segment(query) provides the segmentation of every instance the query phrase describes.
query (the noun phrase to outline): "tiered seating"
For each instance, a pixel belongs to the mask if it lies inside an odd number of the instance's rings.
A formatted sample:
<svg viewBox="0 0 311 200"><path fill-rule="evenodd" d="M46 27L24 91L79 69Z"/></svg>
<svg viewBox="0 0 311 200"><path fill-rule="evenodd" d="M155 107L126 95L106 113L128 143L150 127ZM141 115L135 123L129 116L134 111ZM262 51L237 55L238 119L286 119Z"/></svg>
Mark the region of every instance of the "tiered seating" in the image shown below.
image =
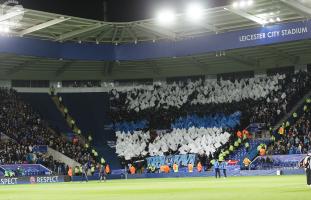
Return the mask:
<svg viewBox="0 0 311 200"><path fill-rule="evenodd" d="M58 110L55 104L52 100L49 94L45 93L20 93L21 97L33 107L40 115L44 120L48 122L50 126L54 128L54 130L58 130L60 132L67 133L71 132L71 131L66 122L64 118Z"/></svg>
<svg viewBox="0 0 311 200"><path fill-rule="evenodd" d="M107 144L107 141L115 141L115 133L111 130L107 130L106 126L112 123L109 115L107 115L109 112L109 97L107 93L62 93L58 95L60 95L63 99L63 103L68 109L71 116L75 119L76 123L81 130L82 133L87 139L90 134L93 139L92 144L96 149L100 155L104 157L112 168L120 168L119 160L115 152L115 149L110 148Z"/></svg>
<svg viewBox="0 0 311 200"><path fill-rule="evenodd" d="M174 121L180 117L196 114L200 116L207 115L214 115L218 113L228 115L241 110L241 127L243 128L254 122L266 123L269 127L274 124L303 96L310 86L311 78L311 73L303 72L296 73L298 74L278 75L270 77L259 77L251 79L243 79L234 82L226 81L215 82L211 80L182 83L166 84L150 86L141 86L130 90L126 92L117 92L116 88L111 91L111 104L114 109L111 113L113 122L116 123L127 121L135 121L148 120L149 128L156 129L168 129Z"/></svg>
<svg viewBox="0 0 311 200"><path fill-rule="evenodd" d="M15 172L15 176L31 176L46 175L50 175L52 172L50 170L43 166L38 164L15 164L13 165L0 165L0 169L1 168L6 171L11 171Z"/></svg>
<svg viewBox="0 0 311 200"><path fill-rule="evenodd" d="M249 146L250 144L249 149L250 149L248 152L244 145L240 147L229 156L228 159L232 160L243 161L243 160L252 149L257 149L257 148L260 144L264 142L264 140L261 140L253 139L249 141Z"/></svg>
<svg viewBox="0 0 311 200"><path fill-rule="evenodd" d="M0 106L1 110L0 121L0 131L2 132L16 141L21 145L26 146L29 151L30 146L31 147L35 145L47 145L60 152L75 160L80 163L90 162L95 163L94 157L91 157L90 153L86 150L82 144L77 142L71 141L67 138L64 137L57 132L54 132L42 118L35 112L31 106L23 101L20 96L15 90L2 88L0 90ZM24 159L15 159L13 163L20 163L26 160Z"/></svg>
<svg viewBox="0 0 311 200"><path fill-rule="evenodd" d="M271 92L279 90L280 81L286 77L282 75L275 75L277 76L245 79L233 82L229 81L206 80L204 81L200 80L195 82L188 82L187 84L177 83L159 86L155 85L150 91L148 88L136 89L127 92L125 102L128 110L134 110L138 112L151 108L161 108L168 109L171 107L180 108L187 103L189 103L193 105L215 103L215 104L222 103L240 102L244 99L253 99L255 100L267 97Z"/></svg>
<svg viewBox="0 0 311 200"><path fill-rule="evenodd" d="M269 154L275 154L273 155L282 154L301 154L308 153L311 149L311 129L310 125L311 121L311 98L307 98L302 106L295 112L294 112L292 117L285 122L284 122L282 126L275 130L273 134L274 134L275 141L269 149Z"/></svg>
<svg viewBox="0 0 311 200"><path fill-rule="evenodd" d="M311 73L305 72L299 72L294 74L267 76L231 81L200 80L194 82L167 84L156 84L152 86L142 86L124 91L118 92L116 88L111 91L111 104L113 108L111 115L114 123L123 123L127 121L136 121L146 120L149 127L143 128L149 130L152 136L153 130L177 128L186 128L190 125L205 127L205 124L212 124L218 127L238 128L241 130L252 122L265 123L267 127L274 125L309 89L311 85ZM257 155L256 147L260 142L252 141L249 153L241 147L236 154L231 157L241 161L244 156L248 156L252 158ZM214 116L228 116L238 111L241 113L241 118L233 123L222 123L218 124L217 120L209 117ZM150 145L146 144L141 146L143 154L136 154L127 157L140 156L139 159L147 155L157 155L155 154L150 154ZM140 140L149 140L148 135L142 134L144 136L136 138L134 144L140 144ZM197 116L201 117L204 116L207 121L214 121L211 123L204 122L196 123ZM219 149L223 149L221 155L228 155L228 146L220 146ZM217 158L217 150L213 156ZM159 153L164 152L160 148Z"/></svg>
<svg viewBox="0 0 311 200"><path fill-rule="evenodd" d="M208 115L200 117L201 116L193 115L189 115L185 117L181 117L178 119L173 123L172 122L171 128L177 128L181 129L184 128L186 129L193 126L196 127L202 127L209 128L213 127L222 128L234 128L238 125L240 124L240 120L241 114L240 112L236 112L228 116L226 116L223 114L216 114L213 116Z"/></svg>

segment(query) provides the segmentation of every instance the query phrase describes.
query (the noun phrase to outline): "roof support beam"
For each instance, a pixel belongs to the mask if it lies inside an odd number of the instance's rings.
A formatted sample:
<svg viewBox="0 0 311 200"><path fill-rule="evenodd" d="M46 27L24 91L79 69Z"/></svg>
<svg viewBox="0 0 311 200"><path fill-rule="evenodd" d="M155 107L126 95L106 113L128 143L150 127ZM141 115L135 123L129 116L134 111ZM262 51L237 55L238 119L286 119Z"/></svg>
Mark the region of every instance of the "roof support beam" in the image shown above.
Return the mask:
<svg viewBox="0 0 311 200"><path fill-rule="evenodd" d="M144 24L140 24L142 23L136 25L136 26L146 30L152 33L161 37L167 38L170 39L175 40L177 37L176 33L162 29L158 28L150 27Z"/></svg>
<svg viewBox="0 0 311 200"><path fill-rule="evenodd" d="M114 68L116 64L115 61L108 61L106 62L105 62L103 67L102 74L104 76L108 76L112 74L113 68Z"/></svg>
<svg viewBox="0 0 311 200"><path fill-rule="evenodd" d="M24 14L26 12L24 11L15 11L17 12L12 12L5 14L1 16L0 17L0 22L5 21L12 18L17 16L20 15Z"/></svg>
<svg viewBox="0 0 311 200"><path fill-rule="evenodd" d="M118 32L118 27L115 27L114 31L111 42L115 42L116 37Z"/></svg>
<svg viewBox="0 0 311 200"><path fill-rule="evenodd" d="M29 60L25 61L19 64L7 71L6 75L9 76L10 76L20 71L31 64L33 64L40 61L41 60Z"/></svg>
<svg viewBox="0 0 311 200"><path fill-rule="evenodd" d="M191 56L193 57L189 57L189 61L191 62L192 61L196 67L197 66L201 71L202 69L202 71L207 73L208 71L208 65L205 63L199 60L195 57Z"/></svg>
<svg viewBox="0 0 311 200"><path fill-rule="evenodd" d="M56 40L57 41L63 41L74 38L75 37L84 33L95 30L96 29L102 28L105 25L98 23L100 24L98 24L88 27L85 28L72 31L59 36Z"/></svg>
<svg viewBox="0 0 311 200"><path fill-rule="evenodd" d="M121 43L123 39L124 35L126 31L125 29L127 28L123 27L121 31L121 34L119 38L118 39L118 43Z"/></svg>
<svg viewBox="0 0 311 200"><path fill-rule="evenodd" d="M124 30L126 30L133 40L133 41L137 41L137 37L135 33L133 31L131 27L128 27Z"/></svg>
<svg viewBox="0 0 311 200"><path fill-rule="evenodd" d="M293 64L297 64L300 58L299 56L296 56L279 49L272 46L268 47L267 48L266 50L267 50L273 54L274 54L283 59L285 59L289 61Z"/></svg>
<svg viewBox="0 0 311 200"><path fill-rule="evenodd" d="M311 16L311 9L301 3L296 0L281 0L281 2L282 2L288 6L289 7L297 11L298 11L299 14L303 16Z"/></svg>
<svg viewBox="0 0 311 200"><path fill-rule="evenodd" d="M151 36L149 37L155 39L160 36L161 37L163 37L163 35L160 35L153 32L147 29L141 28L143 27L135 26L135 28L137 31L141 31L142 32L147 33L148 36Z"/></svg>
<svg viewBox="0 0 311 200"><path fill-rule="evenodd" d="M158 64L156 60L152 60L145 62L151 67L154 74L159 75L160 74L160 70Z"/></svg>
<svg viewBox="0 0 311 200"><path fill-rule="evenodd" d="M253 61L255 60L246 59L240 56L231 54L227 54L223 57L228 58L229 58L229 59L241 64L254 68L255 67L259 67L260 65L260 64L259 60Z"/></svg>
<svg viewBox="0 0 311 200"><path fill-rule="evenodd" d="M205 23L199 26L203 27L202 28L213 31L213 32L218 33L219 31L219 30L216 26L209 24Z"/></svg>
<svg viewBox="0 0 311 200"><path fill-rule="evenodd" d="M71 18L67 18L61 17L60 18L54 19L44 23L39 24L34 26L21 31L17 33L20 36L22 36L39 30L55 25L68 20Z"/></svg>
<svg viewBox="0 0 311 200"><path fill-rule="evenodd" d="M99 34L96 38L97 43L98 42L101 42L105 37L106 36L114 31L112 30L114 29L110 28L106 30L105 30Z"/></svg>
<svg viewBox="0 0 311 200"><path fill-rule="evenodd" d="M55 71L55 76L57 77L61 75L69 68L74 64L74 61L65 61L59 69L57 69L56 73Z"/></svg>
<svg viewBox="0 0 311 200"><path fill-rule="evenodd" d="M265 20L250 14L239 9L228 8L224 8L224 9L229 11L235 14L247 19L255 22L261 25L264 25L268 22Z"/></svg>

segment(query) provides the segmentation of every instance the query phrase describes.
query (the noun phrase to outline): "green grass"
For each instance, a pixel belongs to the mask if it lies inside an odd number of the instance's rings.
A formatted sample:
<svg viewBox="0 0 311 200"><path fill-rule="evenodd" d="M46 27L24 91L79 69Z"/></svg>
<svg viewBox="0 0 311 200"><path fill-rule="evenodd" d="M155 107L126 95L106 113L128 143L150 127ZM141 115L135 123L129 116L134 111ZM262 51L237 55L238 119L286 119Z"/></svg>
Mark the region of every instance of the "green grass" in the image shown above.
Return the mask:
<svg viewBox="0 0 311 200"><path fill-rule="evenodd" d="M210 200L286 200L311 200L311 188L306 186L305 176L272 176L270 177L229 177L228 179L200 178L187 178L147 179L125 180L112 180L105 183L92 182L86 183L66 183L54 184L24 185L0 186L0 199L3 200L193 200L207 199Z"/></svg>

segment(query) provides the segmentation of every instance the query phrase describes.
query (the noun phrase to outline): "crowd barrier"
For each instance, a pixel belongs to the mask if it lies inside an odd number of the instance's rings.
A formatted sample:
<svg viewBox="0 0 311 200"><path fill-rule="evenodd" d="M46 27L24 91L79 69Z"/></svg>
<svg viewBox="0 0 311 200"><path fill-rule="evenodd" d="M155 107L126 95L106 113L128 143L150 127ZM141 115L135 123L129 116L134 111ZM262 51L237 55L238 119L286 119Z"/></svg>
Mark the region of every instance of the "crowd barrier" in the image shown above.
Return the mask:
<svg viewBox="0 0 311 200"><path fill-rule="evenodd" d="M135 175L127 174L112 174L107 176L107 180L122 179L132 179L155 178L174 178L197 177L212 177L215 175L214 171L208 171L206 172L195 172L191 173L187 172L181 172L173 173L175 172L167 173L155 173L133 174ZM29 184L41 184L54 183L69 182L70 178L67 176L30 176L28 177L4 177L0 178L0 185L8 185ZM229 177L244 176L263 176L286 175L301 175L305 173L303 169L285 169L283 170L236 170L228 171L227 174ZM82 182L84 179L80 176L73 176L72 179L73 182ZM88 179L90 181L94 181L99 180L99 176L89 176Z"/></svg>
<svg viewBox="0 0 311 200"><path fill-rule="evenodd" d="M116 174L108 175L107 180L120 179L134 179L155 178L175 178L196 177L214 177L216 172L212 171L207 171L205 172L191 172L193 173L185 172L181 172L173 173L175 172L167 173L153 173L133 174L135 175L127 174ZM275 169L271 170L237 170L227 171L227 172L228 177L232 177L253 176L266 176L287 175L301 175L305 173L304 169L288 169L280 170ZM83 181L83 180L82 176L74 176L71 181L75 181L79 182ZM99 180L99 176L90 176L89 175L88 180ZM223 176L222 171L221 174Z"/></svg>

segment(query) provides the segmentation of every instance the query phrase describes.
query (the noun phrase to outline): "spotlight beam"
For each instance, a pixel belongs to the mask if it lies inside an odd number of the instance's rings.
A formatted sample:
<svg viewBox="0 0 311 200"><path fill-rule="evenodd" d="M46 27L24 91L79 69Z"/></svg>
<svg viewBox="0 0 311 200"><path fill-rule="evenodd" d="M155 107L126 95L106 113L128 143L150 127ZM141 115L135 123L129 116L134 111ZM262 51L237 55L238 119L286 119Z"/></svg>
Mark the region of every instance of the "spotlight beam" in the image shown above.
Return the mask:
<svg viewBox="0 0 311 200"><path fill-rule="evenodd" d="M168 38L173 40L176 39L177 36L176 33L169 31L165 30L161 27L162 28L156 28L150 27L146 25L142 24L137 24L137 27L144 29L162 37L168 37Z"/></svg>
<svg viewBox="0 0 311 200"><path fill-rule="evenodd" d="M69 20L71 18L56 18L58 19L54 19L44 23L40 24L37 25L21 31L18 33L17 34L21 36L31 33L36 31L41 30L48 27L52 26L65 21Z"/></svg>
<svg viewBox="0 0 311 200"><path fill-rule="evenodd" d="M69 32L59 36L55 41L63 41L71 39L80 35L87 32L93 31L93 30L102 28L102 27L106 25L102 24L98 23L99 24L95 24L95 25L80 29Z"/></svg>
<svg viewBox="0 0 311 200"><path fill-rule="evenodd" d="M281 0L281 2L282 2L288 6L289 7L295 10L296 12L297 10L299 14L304 17L307 16L311 16L311 9L301 3L297 2L298 1L288 0Z"/></svg>
<svg viewBox="0 0 311 200"><path fill-rule="evenodd" d="M219 31L219 30L216 26L209 24L205 23L201 25L200 26L208 30L210 30L216 33L220 32Z"/></svg>
<svg viewBox="0 0 311 200"><path fill-rule="evenodd" d="M244 18L248 19L257 23L261 25L265 25L267 23L266 20L260 18L255 16L243 11L238 9L224 8L226 10L231 12Z"/></svg>
<svg viewBox="0 0 311 200"><path fill-rule="evenodd" d="M0 22L2 22L15 17L19 15L21 15L25 13L25 11L16 11L18 12L13 12L5 14L1 16L0 17Z"/></svg>

